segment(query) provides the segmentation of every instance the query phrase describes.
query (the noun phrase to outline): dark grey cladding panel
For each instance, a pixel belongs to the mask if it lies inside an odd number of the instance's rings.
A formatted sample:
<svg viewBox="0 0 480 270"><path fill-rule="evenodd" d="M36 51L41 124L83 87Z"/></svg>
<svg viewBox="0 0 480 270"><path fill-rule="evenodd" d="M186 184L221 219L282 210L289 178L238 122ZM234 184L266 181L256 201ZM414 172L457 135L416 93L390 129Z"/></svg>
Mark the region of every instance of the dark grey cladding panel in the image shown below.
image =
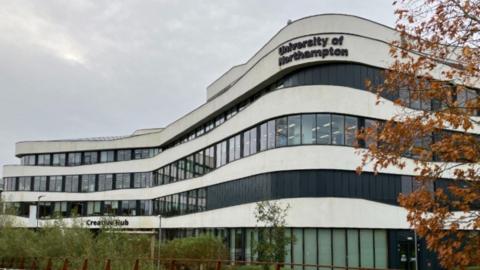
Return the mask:
<svg viewBox="0 0 480 270"><path fill-rule="evenodd" d="M299 170L295 171L284 171L261 174L207 187L207 210L266 200L288 198L311 197L327 197L360 198L390 204L397 205L397 198L402 189L401 180L401 176L384 174L374 175L371 173L365 173L358 175L352 171L322 170Z"/></svg>

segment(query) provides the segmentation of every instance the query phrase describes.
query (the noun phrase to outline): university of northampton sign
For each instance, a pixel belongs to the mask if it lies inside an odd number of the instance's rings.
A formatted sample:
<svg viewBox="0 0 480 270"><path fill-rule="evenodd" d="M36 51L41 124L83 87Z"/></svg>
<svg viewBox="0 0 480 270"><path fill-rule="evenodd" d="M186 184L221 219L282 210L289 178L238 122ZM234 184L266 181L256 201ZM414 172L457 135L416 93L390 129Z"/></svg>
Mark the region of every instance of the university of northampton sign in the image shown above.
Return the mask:
<svg viewBox="0 0 480 270"><path fill-rule="evenodd" d="M287 44L280 46L278 50L280 56L279 59L279 66L287 64L294 61L311 58L321 58L323 59L330 56L348 56L348 49L342 48L344 39L343 35L331 38L329 37L315 36L304 40L291 42ZM307 48L309 50L302 50Z"/></svg>

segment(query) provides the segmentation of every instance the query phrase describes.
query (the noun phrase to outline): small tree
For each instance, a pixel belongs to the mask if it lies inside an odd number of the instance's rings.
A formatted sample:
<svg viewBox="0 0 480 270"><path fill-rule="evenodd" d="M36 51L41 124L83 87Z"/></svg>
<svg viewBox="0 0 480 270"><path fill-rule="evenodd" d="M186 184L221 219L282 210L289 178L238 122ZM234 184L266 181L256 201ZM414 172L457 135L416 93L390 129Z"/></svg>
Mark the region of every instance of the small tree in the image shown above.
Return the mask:
<svg viewBox="0 0 480 270"><path fill-rule="evenodd" d="M257 230L259 239L255 244L255 252L257 252L260 261L275 262L283 262L286 255L287 255L286 246L291 243L292 238L287 236L285 227L286 223L286 219L290 205L283 206L280 202L263 201L256 204L255 217L258 225ZM267 264L264 268L268 268Z"/></svg>

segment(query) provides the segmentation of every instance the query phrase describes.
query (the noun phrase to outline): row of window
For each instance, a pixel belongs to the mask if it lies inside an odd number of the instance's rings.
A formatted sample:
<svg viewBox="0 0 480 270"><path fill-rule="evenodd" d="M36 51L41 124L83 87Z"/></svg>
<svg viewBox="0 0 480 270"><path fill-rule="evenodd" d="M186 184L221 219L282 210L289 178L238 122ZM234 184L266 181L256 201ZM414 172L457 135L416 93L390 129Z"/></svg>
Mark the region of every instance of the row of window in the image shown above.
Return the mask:
<svg viewBox="0 0 480 270"><path fill-rule="evenodd" d="M141 188L151 187L157 185L154 181L155 179L151 172L142 172L138 173L97 174L81 175L53 176L42 176L10 178L5 178L4 189L6 191L38 191L61 192L87 192L104 191L116 189Z"/></svg>
<svg viewBox="0 0 480 270"><path fill-rule="evenodd" d="M65 217L88 216L143 216L152 215L152 200L126 200L118 201L90 201L84 202L80 201L58 202L38 202L39 212L38 211L39 218L52 218ZM17 215L28 217L30 205L37 205L37 202L14 202L12 203L7 203L6 206L13 208Z"/></svg>
<svg viewBox="0 0 480 270"><path fill-rule="evenodd" d="M33 177L7 178L4 185L6 191L50 191L83 192L103 191L113 189L147 187L161 185L201 176L228 163L254 154L258 152L280 147L299 145L324 144L356 146L356 132L364 127L373 127L377 125L375 120L343 115L321 113L323 114L300 114L281 117L264 122L190 155L169 164L151 173L120 174L69 176Z"/></svg>
<svg viewBox="0 0 480 270"><path fill-rule="evenodd" d="M148 148L144 149L129 149L119 150L97 151L62 153L27 155L21 157L21 164L29 166L74 166L121 161L128 161L134 159L141 159L150 158L156 155L160 152L160 148Z"/></svg>
<svg viewBox="0 0 480 270"><path fill-rule="evenodd" d="M206 188L198 189L162 197L154 200L124 200L76 202L75 201L51 202L38 202L39 212L39 218L45 218L67 217L84 216L142 216L153 215L172 216L198 212L206 211ZM30 205L35 205L35 202L14 202L12 203L7 203L7 207L13 207L17 215L29 217Z"/></svg>

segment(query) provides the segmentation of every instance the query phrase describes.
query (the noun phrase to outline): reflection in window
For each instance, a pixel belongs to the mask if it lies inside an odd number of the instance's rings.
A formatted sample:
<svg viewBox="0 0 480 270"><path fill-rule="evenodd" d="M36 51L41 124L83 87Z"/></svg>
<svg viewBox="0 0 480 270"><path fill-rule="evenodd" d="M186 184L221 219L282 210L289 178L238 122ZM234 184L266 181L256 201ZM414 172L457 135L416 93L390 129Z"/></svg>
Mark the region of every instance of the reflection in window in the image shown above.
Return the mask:
<svg viewBox="0 0 480 270"><path fill-rule="evenodd" d="M131 184L130 175L129 173L122 173L120 174L116 174L115 185L116 189L124 189L131 188Z"/></svg>
<svg viewBox="0 0 480 270"><path fill-rule="evenodd" d="M332 115L332 144L343 145L344 143L344 116L338 115Z"/></svg>
<svg viewBox="0 0 480 270"><path fill-rule="evenodd" d="M299 145L301 141L301 119L300 115L296 115L292 116L288 116L288 145Z"/></svg>
<svg viewBox="0 0 480 270"><path fill-rule="evenodd" d="M81 157L82 157L81 153L77 152L78 153L68 153L68 166L76 166L81 165Z"/></svg>
<svg viewBox="0 0 480 270"><path fill-rule="evenodd" d="M34 179L34 191L46 191L47 187L47 177L45 176L35 176Z"/></svg>
<svg viewBox="0 0 480 270"><path fill-rule="evenodd" d="M87 202L87 216L96 216L101 215L101 202L99 201L89 201L91 202Z"/></svg>
<svg viewBox="0 0 480 270"><path fill-rule="evenodd" d="M114 161L115 151L101 151L100 154L100 161L101 163L112 162Z"/></svg>
<svg viewBox="0 0 480 270"><path fill-rule="evenodd" d="M118 214L118 205L119 205L118 201L105 201L104 203L104 207L103 214L106 216L114 216Z"/></svg>
<svg viewBox="0 0 480 270"><path fill-rule="evenodd" d="M50 176L49 187L49 191L61 192L62 190L63 181L62 176Z"/></svg>
<svg viewBox="0 0 480 270"><path fill-rule="evenodd" d="M315 144L317 135L316 134L317 126L316 121L315 114L306 114L301 116L302 118L302 133L301 131L302 137L302 144Z"/></svg>
<svg viewBox="0 0 480 270"><path fill-rule="evenodd" d="M126 216L135 216L136 214L136 201L134 200L123 200L121 204L121 215Z"/></svg>
<svg viewBox="0 0 480 270"><path fill-rule="evenodd" d="M50 154L40 154L42 155L38 155L37 160L37 165L44 166L49 166L50 164Z"/></svg>
<svg viewBox="0 0 480 270"><path fill-rule="evenodd" d="M79 176L77 175L69 175L65 177L65 192L78 192L79 180Z"/></svg>
<svg viewBox="0 0 480 270"><path fill-rule="evenodd" d="M66 154L53 154L52 165L55 166L65 166L66 164Z"/></svg>
<svg viewBox="0 0 480 270"><path fill-rule="evenodd" d="M19 185L18 190L23 191L30 191L31 189L31 177L19 177Z"/></svg>
<svg viewBox="0 0 480 270"><path fill-rule="evenodd" d="M113 175L111 174L101 174L99 175L98 184L98 191L101 191L112 190L113 186Z"/></svg>
<svg viewBox="0 0 480 270"><path fill-rule="evenodd" d="M140 173L135 173L134 176L134 188L141 188L150 187L151 185L152 177L152 173L150 172L144 172Z"/></svg>
<svg viewBox="0 0 480 270"><path fill-rule="evenodd" d="M354 117L346 116L345 119L345 145L354 146L356 146L356 136L358 124L358 118Z"/></svg>
<svg viewBox="0 0 480 270"><path fill-rule="evenodd" d="M214 146L212 146L210 147L205 149L205 173L207 173L214 169L215 167L215 150Z"/></svg>
<svg viewBox="0 0 480 270"><path fill-rule="evenodd" d="M229 162L239 159L241 156L241 135L239 134L229 139Z"/></svg>
<svg viewBox="0 0 480 270"><path fill-rule="evenodd" d="M84 152L84 164L93 164L98 163L98 153L96 152Z"/></svg>
<svg viewBox="0 0 480 270"><path fill-rule="evenodd" d="M216 167L219 167L226 164L227 162L227 141L222 141L216 145Z"/></svg>
<svg viewBox="0 0 480 270"><path fill-rule="evenodd" d="M251 129L244 132L243 135L243 156L245 157L250 155L256 153L257 145L257 131L256 127Z"/></svg>
<svg viewBox="0 0 480 270"><path fill-rule="evenodd" d="M331 122L330 115L328 114L318 114L317 117L317 143L320 144L330 144L331 142Z"/></svg>
<svg viewBox="0 0 480 270"><path fill-rule="evenodd" d="M132 151L128 149L129 150L118 150L117 153L117 161L128 161L132 159Z"/></svg>
<svg viewBox="0 0 480 270"><path fill-rule="evenodd" d="M286 146L287 144L287 117L282 117L275 120L276 128L275 137L276 147Z"/></svg>
<svg viewBox="0 0 480 270"><path fill-rule="evenodd" d="M81 191L84 192L94 192L95 190L96 183L96 179L95 175L82 175L81 184Z"/></svg>

